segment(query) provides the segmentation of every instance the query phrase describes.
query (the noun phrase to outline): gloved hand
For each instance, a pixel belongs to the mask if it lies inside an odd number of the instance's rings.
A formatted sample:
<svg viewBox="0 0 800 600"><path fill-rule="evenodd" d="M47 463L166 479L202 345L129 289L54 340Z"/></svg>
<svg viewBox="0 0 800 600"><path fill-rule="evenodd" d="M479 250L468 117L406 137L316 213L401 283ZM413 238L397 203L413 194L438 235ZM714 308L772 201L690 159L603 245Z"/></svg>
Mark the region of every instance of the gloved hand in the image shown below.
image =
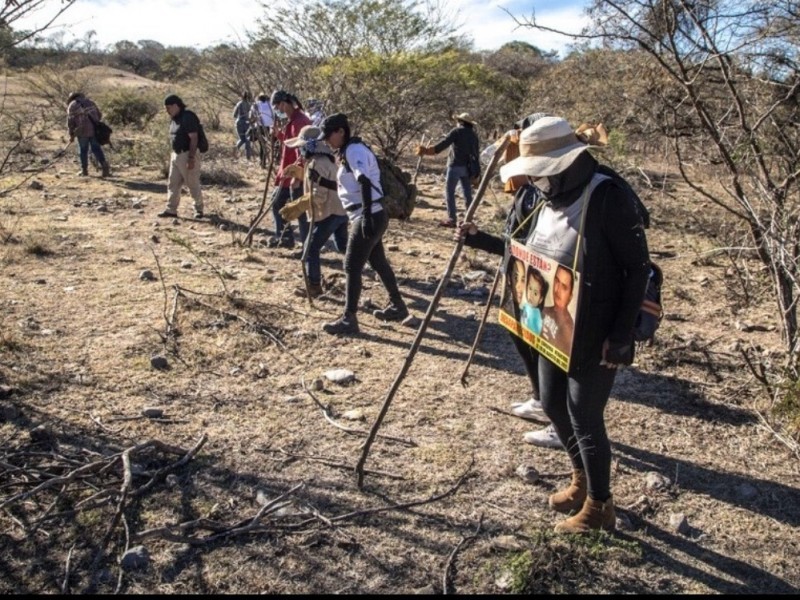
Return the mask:
<svg viewBox="0 0 800 600"><path fill-rule="evenodd" d="M287 221L292 221L298 218L309 209L311 202L311 198L310 194L305 194L296 200L291 202L287 202L285 206L280 209L279 212L282 218Z"/></svg>
<svg viewBox="0 0 800 600"><path fill-rule="evenodd" d="M371 238L374 234L374 228L372 215L371 211L365 211L362 216L361 225L362 233L365 238Z"/></svg>
<svg viewBox="0 0 800 600"><path fill-rule="evenodd" d="M300 180L304 178L304 172L303 168L299 165L295 164L291 164L284 168L283 175L288 178L292 178Z"/></svg>
<svg viewBox="0 0 800 600"><path fill-rule="evenodd" d="M632 342L616 342L606 339L603 344L601 365L611 368L615 368L619 366L628 365L632 364L633 360L633 346Z"/></svg>

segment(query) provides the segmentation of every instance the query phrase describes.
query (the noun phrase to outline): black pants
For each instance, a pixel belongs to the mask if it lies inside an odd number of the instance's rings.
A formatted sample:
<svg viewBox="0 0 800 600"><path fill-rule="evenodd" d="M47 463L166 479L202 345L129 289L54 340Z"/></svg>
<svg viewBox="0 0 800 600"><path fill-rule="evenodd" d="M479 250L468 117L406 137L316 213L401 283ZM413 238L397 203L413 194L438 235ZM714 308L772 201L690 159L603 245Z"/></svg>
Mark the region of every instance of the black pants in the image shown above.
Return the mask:
<svg viewBox="0 0 800 600"><path fill-rule="evenodd" d="M610 496L610 480L611 450L604 420L604 413L617 370L598 365L601 357L598 350L596 360L591 361L578 374L568 375L544 357L538 361L539 383L543 410L550 419L560 440L567 449L573 468L586 470L589 496L596 501L606 501Z"/></svg>
<svg viewBox="0 0 800 600"><path fill-rule="evenodd" d="M538 371L539 353L532 347L516 335L509 333L512 340L523 362L527 374L531 383L532 393L534 398L539 399L539 376Z"/></svg>
<svg viewBox="0 0 800 600"><path fill-rule="evenodd" d="M344 267L346 275L346 312L356 313L362 289L362 272L367 261L379 276L393 303L402 304L402 298L399 291L395 275L385 255L382 238L388 226L388 215L385 209L372 214L373 228L373 235L366 237L362 234L362 216L350 222L347 247L344 263Z"/></svg>

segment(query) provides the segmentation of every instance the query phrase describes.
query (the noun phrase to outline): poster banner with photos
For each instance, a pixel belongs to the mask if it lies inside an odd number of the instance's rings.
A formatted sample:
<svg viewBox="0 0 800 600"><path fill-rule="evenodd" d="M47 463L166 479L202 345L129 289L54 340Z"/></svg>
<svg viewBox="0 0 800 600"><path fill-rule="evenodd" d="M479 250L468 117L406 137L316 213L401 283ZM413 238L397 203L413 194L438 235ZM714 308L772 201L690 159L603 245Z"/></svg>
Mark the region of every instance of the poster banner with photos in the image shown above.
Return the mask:
<svg viewBox="0 0 800 600"><path fill-rule="evenodd" d="M570 268L540 254L515 241L511 241L507 247L499 318L500 324L519 337L564 371L569 369L580 286L580 275Z"/></svg>

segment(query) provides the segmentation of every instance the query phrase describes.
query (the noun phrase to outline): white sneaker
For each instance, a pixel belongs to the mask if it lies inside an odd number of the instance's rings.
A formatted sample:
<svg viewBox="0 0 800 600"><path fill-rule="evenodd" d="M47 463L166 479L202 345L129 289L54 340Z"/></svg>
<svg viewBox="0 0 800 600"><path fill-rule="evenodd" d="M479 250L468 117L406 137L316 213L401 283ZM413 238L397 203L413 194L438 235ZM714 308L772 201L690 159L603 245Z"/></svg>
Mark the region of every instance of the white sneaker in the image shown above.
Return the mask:
<svg viewBox="0 0 800 600"><path fill-rule="evenodd" d="M516 416L526 419L531 419L547 423L551 422L544 412L540 401L532 398L526 402L513 406L511 412Z"/></svg>
<svg viewBox="0 0 800 600"><path fill-rule="evenodd" d="M524 441L527 443L540 447L563 449L565 449L557 435L552 424L545 428L537 431L526 432L523 437Z"/></svg>
<svg viewBox="0 0 800 600"><path fill-rule="evenodd" d="M512 409L516 408L522 405L528 404L530 402L538 402L538 401L535 396L532 395L529 399L521 402L512 402L510 406L511 406Z"/></svg>

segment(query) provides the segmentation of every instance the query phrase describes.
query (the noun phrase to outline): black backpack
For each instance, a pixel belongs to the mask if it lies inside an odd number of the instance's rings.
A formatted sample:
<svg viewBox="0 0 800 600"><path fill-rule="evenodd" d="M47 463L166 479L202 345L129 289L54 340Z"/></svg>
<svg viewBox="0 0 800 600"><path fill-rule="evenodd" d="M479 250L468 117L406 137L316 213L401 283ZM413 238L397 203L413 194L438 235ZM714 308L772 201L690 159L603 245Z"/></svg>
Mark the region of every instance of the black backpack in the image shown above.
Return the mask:
<svg viewBox="0 0 800 600"><path fill-rule="evenodd" d="M200 153L206 153L209 148L209 144L202 124L198 122L198 149Z"/></svg>
<svg viewBox="0 0 800 600"><path fill-rule="evenodd" d="M633 331L634 339L638 342L647 342L652 341L663 317L663 308L661 302L661 291L663 283L663 273L661 269L658 265L651 261L650 266L650 273L644 299L635 323Z"/></svg>

